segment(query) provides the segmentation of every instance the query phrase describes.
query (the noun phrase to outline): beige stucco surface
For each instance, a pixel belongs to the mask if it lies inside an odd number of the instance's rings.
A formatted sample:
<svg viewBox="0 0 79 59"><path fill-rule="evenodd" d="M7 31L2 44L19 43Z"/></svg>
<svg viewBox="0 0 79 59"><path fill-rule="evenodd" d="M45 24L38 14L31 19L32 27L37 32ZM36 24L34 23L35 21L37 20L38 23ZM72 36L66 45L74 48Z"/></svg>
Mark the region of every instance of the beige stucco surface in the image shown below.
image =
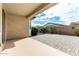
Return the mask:
<svg viewBox="0 0 79 59"><path fill-rule="evenodd" d="M6 35L7 35L7 39L13 39L16 38L14 39L19 38L23 38L29 36L29 20L22 16L15 15L11 14L6 14L6 21L7 25L6 23L7 27L6 25L7 30Z"/></svg>
<svg viewBox="0 0 79 59"><path fill-rule="evenodd" d="M0 46L2 42L2 4L0 4ZM1 50L1 45L0 47L0 52Z"/></svg>
<svg viewBox="0 0 79 59"><path fill-rule="evenodd" d="M56 27L56 32L62 34L67 34L72 35L76 35L75 30L75 29L79 29L79 25L74 25L74 27L76 28L72 29L73 26L61 26Z"/></svg>
<svg viewBox="0 0 79 59"><path fill-rule="evenodd" d="M31 38L23 38L25 39L13 40L8 40L5 47L5 51L4 49L1 55L12 56L71 56L57 49L51 47L38 41Z"/></svg>
<svg viewBox="0 0 79 59"><path fill-rule="evenodd" d="M39 6L42 4L40 3L4 3L3 6L3 8L7 11L5 12L13 14L18 15L25 16L29 14L30 13Z"/></svg>
<svg viewBox="0 0 79 59"><path fill-rule="evenodd" d="M0 4L0 35L2 31L2 4Z"/></svg>
<svg viewBox="0 0 79 59"><path fill-rule="evenodd" d="M74 29L72 29L72 26L60 26L56 28L57 33L64 34L75 35Z"/></svg>

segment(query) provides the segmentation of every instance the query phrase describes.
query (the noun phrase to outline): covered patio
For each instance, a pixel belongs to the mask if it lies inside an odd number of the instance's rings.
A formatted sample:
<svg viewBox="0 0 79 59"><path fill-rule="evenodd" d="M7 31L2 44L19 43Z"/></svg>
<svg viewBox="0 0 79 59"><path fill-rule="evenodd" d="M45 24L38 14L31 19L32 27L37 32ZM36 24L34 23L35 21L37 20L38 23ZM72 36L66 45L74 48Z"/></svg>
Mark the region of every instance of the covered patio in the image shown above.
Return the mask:
<svg viewBox="0 0 79 59"><path fill-rule="evenodd" d="M35 16L41 12L42 12L47 9L57 4L58 3L35 3L23 4L19 3L21 4L15 4L17 3L14 4L4 3L2 7L2 9L5 11L1 11L5 14L2 15L3 17L2 21L4 22L3 25L4 23L3 27L4 31L3 29L3 35L4 39L3 37L1 44L2 43L3 46L2 49L1 55L5 55L18 56L71 56L76 55L74 56L79 56L79 37L75 36L62 35L56 34L46 34L34 36L31 36L30 21L31 20L35 18Z"/></svg>

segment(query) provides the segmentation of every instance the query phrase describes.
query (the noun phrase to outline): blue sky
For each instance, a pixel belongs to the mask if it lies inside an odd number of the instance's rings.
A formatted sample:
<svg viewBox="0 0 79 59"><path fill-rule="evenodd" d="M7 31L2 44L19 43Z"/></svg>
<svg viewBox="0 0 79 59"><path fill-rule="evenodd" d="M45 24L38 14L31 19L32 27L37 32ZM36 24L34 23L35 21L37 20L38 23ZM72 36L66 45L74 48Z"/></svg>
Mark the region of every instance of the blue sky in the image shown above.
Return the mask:
<svg viewBox="0 0 79 59"><path fill-rule="evenodd" d="M79 21L79 4L77 3L62 3L58 4L53 7L52 7L45 11L35 16L37 17L31 21L31 25L34 26L38 26L36 25L42 26L47 23L56 23L65 25L69 25L71 22L75 22Z"/></svg>

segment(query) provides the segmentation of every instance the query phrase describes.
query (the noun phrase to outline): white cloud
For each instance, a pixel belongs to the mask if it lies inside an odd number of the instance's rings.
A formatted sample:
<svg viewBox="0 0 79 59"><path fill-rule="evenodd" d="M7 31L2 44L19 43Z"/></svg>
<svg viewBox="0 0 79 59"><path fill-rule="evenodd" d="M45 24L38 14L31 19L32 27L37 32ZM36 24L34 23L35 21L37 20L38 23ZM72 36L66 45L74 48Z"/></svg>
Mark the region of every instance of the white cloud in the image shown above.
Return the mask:
<svg viewBox="0 0 79 59"><path fill-rule="evenodd" d="M79 4L77 3L61 3L43 12L46 14L47 14L47 16L51 18L53 16L60 16L61 17L60 21L65 21L66 24L69 24L70 22L79 21Z"/></svg>
<svg viewBox="0 0 79 59"><path fill-rule="evenodd" d="M44 14L45 12L46 16L42 16L41 18L37 20L37 19L33 21L41 21L46 22L50 22L49 19L47 19L55 16L59 16L61 19L59 20L64 22L63 23L61 22L63 24L67 25L71 23L72 22L79 21L79 4L77 3L61 3L59 4L55 5L57 6L52 7L47 10L43 12ZM39 23L38 25L40 25ZM59 21L59 23L60 23L60 22ZM34 25L35 25L35 24L34 23ZM47 17L48 17L48 18L47 18Z"/></svg>

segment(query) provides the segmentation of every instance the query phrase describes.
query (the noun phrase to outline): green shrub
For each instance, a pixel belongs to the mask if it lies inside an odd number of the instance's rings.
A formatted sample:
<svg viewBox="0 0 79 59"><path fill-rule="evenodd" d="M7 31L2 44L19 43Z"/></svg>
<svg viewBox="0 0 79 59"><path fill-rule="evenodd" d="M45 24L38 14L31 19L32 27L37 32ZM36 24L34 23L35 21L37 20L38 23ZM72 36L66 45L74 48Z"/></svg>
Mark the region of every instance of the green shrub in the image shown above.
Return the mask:
<svg viewBox="0 0 79 59"><path fill-rule="evenodd" d="M41 29L41 33L46 33L46 30L43 26Z"/></svg>
<svg viewBox="0 0 79 59"><path fill-rule="evenodd" d="M36 28L37 28L39 33L45 33L45 30L44 26L36 26Z"/></svg>
<svg viewBox="0 0 79 59"><path fill-rule="evenodd" d="M34 27L32 27L31 32L32 37L33 36L37 35L38 31L38 29Z"/></svg>
<svg viewBox="0 0 79 59"><path fill-rule="evenodd" d="M51 33L55 33L56 32L56 28L54 27L55 26L51 27Z"/></svg>
<svg viewBox="0 0 79 59"><path fill-rule="evenodd" d="M78 37L79 35L79 29L75 29L75 32Z"/></svg>
<svg viewBox="0 0 79 59"><path fill-rule="evenodd" d="M56 30L55 26L47 26L46 28L46 32L49 33L55 33L56 31Z"/></svg>

